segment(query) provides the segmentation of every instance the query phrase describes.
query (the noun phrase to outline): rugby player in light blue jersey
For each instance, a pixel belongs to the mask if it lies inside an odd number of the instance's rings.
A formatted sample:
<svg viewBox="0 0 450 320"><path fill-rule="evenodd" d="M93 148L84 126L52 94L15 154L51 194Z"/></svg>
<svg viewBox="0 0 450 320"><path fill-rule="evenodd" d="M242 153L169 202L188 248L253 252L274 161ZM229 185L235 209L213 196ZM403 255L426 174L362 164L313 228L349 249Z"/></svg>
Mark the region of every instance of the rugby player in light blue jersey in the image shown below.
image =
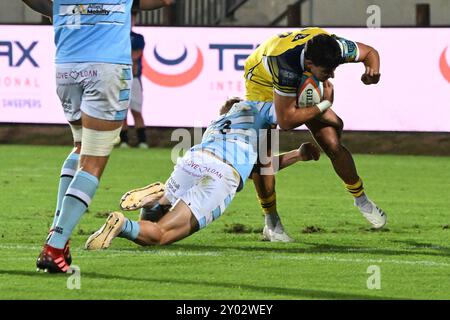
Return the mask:
<svg viewBox="0 0 450 320"><path fill-rule="evenodd" d="M141 211L141 218L139 222L127 219L120 211L111 213L102 227L88 239L85 246L89 250L107 249L115 237L122 237L141 245L164 245L178 241L200 230L221 216L234 197L243 187L250 175L264 146L267 142L267 132L276 125L275 109L272 103L254 103L248 102L236 102L231 109L208 127L200 144L194 146L181 158L179 158L171 175L165 185L158 183L128 192L121 200L121 209L126 210L134 210L145 207L150 209ZM310 143L305 143L299 149L298 161L319 160L320 150ZM287 156L281 163L280 169L298 160ZM330 97L330 91L325 96Z"/></svg>
<svg viewBox="0 0 450 320"><path fill-rule="evenodd" d="M114 144L118 139L122 124L126 114L129 101L131 83L133 78L130 40L132 0L22 0L32 9L50 18L53 22L55 34L56 54L56 77L57 91L67 120L72 130L75 147L64 163L62 168L57 199L57 206L53 223L44 247L36 262L38 268L52 272L67 272L71 262L68 241L75 227L91 202L98 187L99 181L106 165ZM140 0L140 9L152 10L171 4L173 0Z"/></svg>

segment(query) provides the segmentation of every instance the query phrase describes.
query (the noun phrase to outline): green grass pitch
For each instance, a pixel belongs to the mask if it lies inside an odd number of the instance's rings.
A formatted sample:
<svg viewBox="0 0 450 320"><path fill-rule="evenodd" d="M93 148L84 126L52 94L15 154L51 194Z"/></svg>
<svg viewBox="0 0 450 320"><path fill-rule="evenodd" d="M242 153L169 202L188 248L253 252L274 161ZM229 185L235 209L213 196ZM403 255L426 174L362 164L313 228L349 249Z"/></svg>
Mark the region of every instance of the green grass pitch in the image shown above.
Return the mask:
<svg viewBox="0 0 450 320"><path fill-rule="evenodd" d="M372 231L347 194L326 157L315 163L299 163L276 176L279 211L288 233L295 238L295 243L269 243L260 241L263 221L251 180L222 217L205 229L185 240L167 247L143 248L122 239L116 239L110 249L100 252L87 252L82 248L88 235L102 225L108 212L118 209L118 201L125 191L159 180L164 182L173 168L168 149L138 150L115 150L90 209L76 228L72 238L73 263L81 269L81 289L67 289L68 275L51 275L35 272L35 261L52 220L60 167L70 149L65 147L21 146L2 145L0 151L0 299L449 299L450 237L450 158L440 157L355 155L359 173L363 177L368 195L387 212L389 219L385 231ZM370 265L379 267L381 288L369 290L367 286ZM320 232L304 233L305 228L313 226ZM127 217L137 217L136 213L127 213Z"/></svg>

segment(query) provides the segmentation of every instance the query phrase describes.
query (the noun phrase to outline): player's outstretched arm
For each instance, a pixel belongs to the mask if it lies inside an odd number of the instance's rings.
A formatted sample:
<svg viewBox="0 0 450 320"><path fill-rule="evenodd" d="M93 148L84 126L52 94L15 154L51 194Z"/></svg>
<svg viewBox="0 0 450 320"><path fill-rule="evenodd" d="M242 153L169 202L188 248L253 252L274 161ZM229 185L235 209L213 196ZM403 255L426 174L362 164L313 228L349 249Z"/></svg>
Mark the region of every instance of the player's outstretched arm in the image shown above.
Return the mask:
<svg viewBox="0 0 450 320"><path fill-rule="evenodd" d="M33 10L41 14L50 18L52 18L53 14L53 2L50 0L22 0L23 2Z"/></svg>
<svg viewBox="0 0 450 320"><path fill-rule="evenodd" d="M373 84L377 84L380 79L380 57L378 51L372 47L362 43L356 42L358 46L359 52L359 58L356 62L363 62L365 66L365 73L362 75L361 80L364 84L368 85Z"/></svg>
<svg viewBox="0 0 450 320"><path fill-rule="evenodd" d="M175 1L173 0L140 0L140 8L144 10L153 10L158 9L163 7L172 5Z"/></svg>
<svg viewBox="0 0 450 320"><path fill-rule="evenodd" d="M278 163L278 171L286 168L300 161L308 161L312 160L317 161L320 159L320 149L315 145L311 143L307 142L302 144L298 149L287 152L279 155L275 155L273 158L273 163Z"/></svg>
<svg viewBox="0 0 450 320"><path fill-rule="evenodd" d="M334 91L332 83L329 81L324 81L324 93L322 102L314 106L308 107L298 108L296 99L294 97L284 96L278 94L274 91L274 101L278 125L284 130L290 130L300 126L325 112L327 110L332 106Z"/></svg>

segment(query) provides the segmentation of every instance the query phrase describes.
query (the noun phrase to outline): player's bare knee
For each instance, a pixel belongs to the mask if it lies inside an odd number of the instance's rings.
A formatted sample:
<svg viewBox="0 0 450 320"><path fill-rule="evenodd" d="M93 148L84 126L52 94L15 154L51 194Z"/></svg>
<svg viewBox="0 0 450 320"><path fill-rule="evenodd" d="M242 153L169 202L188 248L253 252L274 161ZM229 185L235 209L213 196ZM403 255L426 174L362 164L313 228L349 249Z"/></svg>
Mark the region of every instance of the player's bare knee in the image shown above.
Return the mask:
<svg viewBox="0 0 450 320"><path fill-rule="evenodd" d="M333 160L339 157L339 156L344 150L339 140L333 140L333 141L324 146L323 147L324 151L330 159L331 160Z"/></svg>

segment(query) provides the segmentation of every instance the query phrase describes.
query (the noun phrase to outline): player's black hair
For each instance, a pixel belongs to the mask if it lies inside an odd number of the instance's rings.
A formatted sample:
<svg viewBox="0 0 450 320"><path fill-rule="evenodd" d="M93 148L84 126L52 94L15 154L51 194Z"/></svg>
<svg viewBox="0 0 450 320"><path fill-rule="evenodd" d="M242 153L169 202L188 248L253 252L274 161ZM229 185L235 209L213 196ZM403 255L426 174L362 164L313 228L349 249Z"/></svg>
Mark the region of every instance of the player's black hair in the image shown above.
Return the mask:
<svg viewBox="0 0 450 320"><path fill-rule="evenodd" d="M311 60L313 64L317 66L322 67L329 69L335 69L342 61L342 55L340 47L338 43L335 38L329 35L325 34L321 34L314 37L307 42L305 53L305 59Z"/></svg>

